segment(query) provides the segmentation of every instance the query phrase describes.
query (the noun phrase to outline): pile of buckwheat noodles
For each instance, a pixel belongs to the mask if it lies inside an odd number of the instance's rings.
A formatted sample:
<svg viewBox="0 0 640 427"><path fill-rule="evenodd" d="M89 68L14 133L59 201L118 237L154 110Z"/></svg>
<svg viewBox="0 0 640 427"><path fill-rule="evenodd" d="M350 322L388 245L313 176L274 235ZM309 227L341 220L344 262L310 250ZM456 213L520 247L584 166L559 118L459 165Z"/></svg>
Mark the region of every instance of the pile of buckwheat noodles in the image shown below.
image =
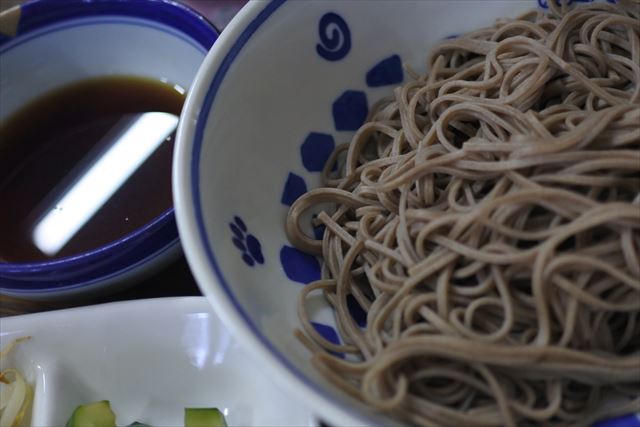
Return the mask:
<svg viewBox="0 0 640 427"><path fill-rule="evenodd" d="M324 187L310 191L293 203L287 221L287 235L297 248L323 257L322 279L306 286L300 296L299 311L304 331L296 333L313 352L312 363L341 389L379 410L414 425L435 426L587 425L599 419L640 410L640 146L640 11L638 2L596 3L571 8L549 1L549 12L532 11L514 19L499 19L494 26L440 42L428 60L428 74L414 78L378 104L350 143L338 146L323 171ZM331 344L312 327L306 302L322 294L333 308L343 345ZM309 238L302 230L310 212L328 202L336 209L319 213L315 222L326 227L322 241ZM367 327L358 327L346 303L352 297L366 313Z"/></svg>

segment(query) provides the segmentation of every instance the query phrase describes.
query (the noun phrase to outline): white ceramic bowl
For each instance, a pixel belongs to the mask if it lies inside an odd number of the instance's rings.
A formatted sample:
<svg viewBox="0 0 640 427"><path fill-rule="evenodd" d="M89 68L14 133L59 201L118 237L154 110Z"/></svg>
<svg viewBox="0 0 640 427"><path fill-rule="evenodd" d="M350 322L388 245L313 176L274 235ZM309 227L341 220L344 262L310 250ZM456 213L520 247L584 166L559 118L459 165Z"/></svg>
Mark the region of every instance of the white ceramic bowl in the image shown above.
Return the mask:
<svg viewBox="0 0 640 427"><path fill-rule="evenodd" d="M249 3L227 27L201 67L183 113L174 160L174 201L182 244L198 283L222 318L263 364L294 394L303 398L316 413L335 425L392 424L333 389L310 365L308 351L292 336L299 323L296 312L296 299L303 285L320 276L318 261L291 248L283 229L289 204L303 191L319 185L319 172L334 144L347 142L365 118L369 105L388 93L405 78L400 62L407 62L415 69L423 72L430 47L443 38L492 24L498 16L514 16L527 9L548 6L544 0L500 1L487 0L425 1L317 1L278 1ZM331 314L326 307L313 315L320 331L330 338L335 332Z"/></svg>
<svg viewBox="0 0 640 427"><path fill-rule="evenodd" d="M141 77L171 82L187 91L206 54L217 37L216 29L200 15L183 5L167 0L35 0L0 15L0 122L41 95L67 84L89 78L117 75ZM0 293L31 299L54 299L110 291L131 283L179 255L180 248L173 208L169 208L145 225L118 239L73 256L36 262L0 262ZM12 209L5 200L0 200L0 209ZM24 181L38 177L23 178L17 184L19 192Z"/></svg>

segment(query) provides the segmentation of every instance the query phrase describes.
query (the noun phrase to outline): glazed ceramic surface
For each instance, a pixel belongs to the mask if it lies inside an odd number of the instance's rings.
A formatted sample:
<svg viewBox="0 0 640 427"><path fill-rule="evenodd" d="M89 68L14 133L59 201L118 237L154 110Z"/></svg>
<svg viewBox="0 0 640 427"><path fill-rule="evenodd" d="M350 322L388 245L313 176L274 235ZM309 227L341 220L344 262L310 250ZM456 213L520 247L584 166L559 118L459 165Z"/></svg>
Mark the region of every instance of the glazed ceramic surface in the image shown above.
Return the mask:
<svg viewBox="0 0 640 427"><path fill-rule="evenodd" d="M270 372L261 369L225 328L203 297L189 297L131 301L1 319L0 346L4 347L15 338L29 336L30 340L20 343L10 355L6 365L18 368L35 388L32 425L59 427L65 424L76 406L99 400L109 400L116 417L117 425L124 426L136 421L158 426L182 426L185 407L217 407L224 413L230 426L316 426L316 421L296 398L285 394L276 386Z"/></svg>
<svg viewBox="0 0 640 427"><path fill-rule="evenodd" d="M300 327L295 304L302 287L320 277L320 261L293 248L286 238L284 226L288 208L299 195L319 185L320 172L334 146L348 141L366 118L371 105L408 79L403 64L424 73L428 54L435 42L491 24L500 16L512 17L532 8L547 9L546 0L498 1L324 1L310 2L277 0L270 2L254 2L240 12L226 29L202 65L183 113L174 160L174 197L180 234L185 252L199 284L225 322L292 394L302 398L335 425L393 424L339 392L315 371L309 361L309 353L292 335ZM315 328L329 341L340 342L331 311L319 297L310 310ZM356 303L351 306L354 320L364 326L363 311ZM322 233L308 228L307 233Z"/></svg>

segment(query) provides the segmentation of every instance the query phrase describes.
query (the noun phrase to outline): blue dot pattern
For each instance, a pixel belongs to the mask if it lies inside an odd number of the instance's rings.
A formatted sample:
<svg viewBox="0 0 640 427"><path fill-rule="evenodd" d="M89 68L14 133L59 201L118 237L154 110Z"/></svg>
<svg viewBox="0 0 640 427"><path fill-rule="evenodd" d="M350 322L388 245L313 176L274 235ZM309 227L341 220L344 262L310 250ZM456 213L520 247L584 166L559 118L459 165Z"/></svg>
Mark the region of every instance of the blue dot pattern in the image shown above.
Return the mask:
<svg viewBox="0 0 640 427"><path fill-rule="evenodd" d="M322 133L312 132L307 136L300 149L303 165L308 171L315 172L322 171L328 159L335 147L334 139L331 135Z"/></svg>
<svg viewBox="0 0 640 427"><path fill-rule="evenodd" d="M328 341L336 345L340 345L340 341L337 333L334 328L330 326L315 322L311 322L312 325L317 332L324 338ZM339 357L344 358L344 353L332 352L331 353Z"/></svg>
<svg viewBox="0 0 640 427"><path fill-rule="evenodd" d="M286 245L281 248L280 255L281 264L287 277L291 280L299 283L306 284L320 279L321 273L319 261L313 256L303 252L295 248Z"/></svg>
<svg viewBox="0 0 640 427"><path fill-rule="evenodd" d="M593 427L640 427L640 414L632 414L628 415L594 423Z"/></svg>
<svg viewBox="0 0 640 427"><path fill-rule="evenodd" d="M289 173L285 183L283 192L281 198L281 203L285 205L290 206L294 203L296 199L302 195L307 192L307 187L305 182L303 178L293 173Z"/></svg>
<svg viewBox="0 0 640 427"><path fill-rule="evenodd" d="M229 227L233 235L231 239L234 246L240 251L242 260L249 266L252 267L257 264L264 264L265 260L262 251L260 241L253 235L248 233L248 228L242 219L235 215L233 221L229 223Z"/></svg>
<svg viewBox="0 0 640 427"><path fill-rule="evenodd" d="M389 85L397 84L402 82L404 78L401 60L399 55L396 54L382 60L370 69L366 74L366 84L371 87L379 87Z"/></svg>
<svg viewBox="0 0 640 427"><path fill-rule="evenodd" d="M363 124L367 117L368 109L367 99L365 93L361 91L347 90L334 101L332 107L332 113L336 130L343 131L355 131Z"/></svg>

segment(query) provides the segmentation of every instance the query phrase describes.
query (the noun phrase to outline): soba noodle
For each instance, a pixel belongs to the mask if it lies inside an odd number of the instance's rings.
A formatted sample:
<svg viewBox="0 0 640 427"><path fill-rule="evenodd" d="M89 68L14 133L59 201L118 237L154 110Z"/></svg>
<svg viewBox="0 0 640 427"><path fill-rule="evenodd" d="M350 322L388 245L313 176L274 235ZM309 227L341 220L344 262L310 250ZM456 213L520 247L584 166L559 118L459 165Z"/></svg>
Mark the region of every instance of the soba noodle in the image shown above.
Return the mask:
<svg viewBox="0 0 640 427"><path fill-rule="evenodd" d="M299 312L304 331L297 334L312 351L312 363L344 391L390 416L420 426L587 425L599 419L640 410L640 7L637 2L595 3L572 8L549 1L549 12L532 11L514 19L499 19L494 26L441 42L428 58L428 73L420 76L409 70L412 80L378 103L350 143L338 146L323 171L324 186L304 194L291 207L287 221L287 236L298 249L323 257L322 279L306 286L300 295ZM332 306L343 345L327 341L312 326L306 301L320 292ZM319 213L315 222L326 227L322 241L309 238L302 229L308 214L328 202L336 209ZM348 310L351 298L366 312L366 327L360 328Z"/></svg>

